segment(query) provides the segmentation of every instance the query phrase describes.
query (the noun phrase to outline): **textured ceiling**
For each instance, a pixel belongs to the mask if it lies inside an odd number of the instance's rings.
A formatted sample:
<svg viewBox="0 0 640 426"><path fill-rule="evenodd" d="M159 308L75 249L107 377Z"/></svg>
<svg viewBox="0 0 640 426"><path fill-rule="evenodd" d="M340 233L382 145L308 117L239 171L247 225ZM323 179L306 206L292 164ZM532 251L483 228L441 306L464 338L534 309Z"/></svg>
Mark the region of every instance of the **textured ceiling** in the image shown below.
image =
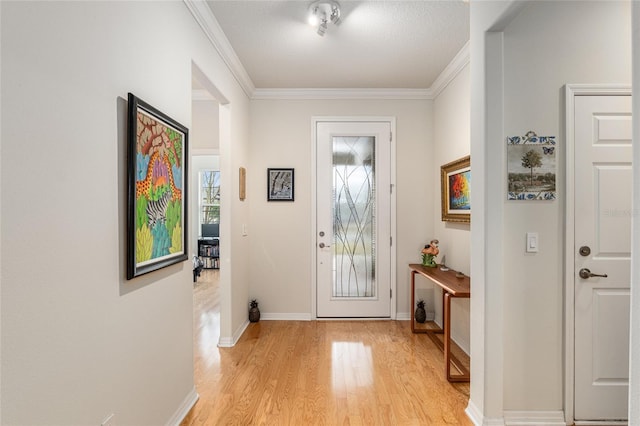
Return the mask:
<svg viewBox="0 0 640 426"><path fill-rule="evenodd" d="M288 88L392 88L427 89L465 44L469 38L469 4L460 0L438 1L396 1L388 0L366 1L339 1L342 11L342 22L340 26L330 25L324 37L320 37L306 21L308 8L312 1L262 1L221 0L207 2L230 43L257 89Z"/></svg>

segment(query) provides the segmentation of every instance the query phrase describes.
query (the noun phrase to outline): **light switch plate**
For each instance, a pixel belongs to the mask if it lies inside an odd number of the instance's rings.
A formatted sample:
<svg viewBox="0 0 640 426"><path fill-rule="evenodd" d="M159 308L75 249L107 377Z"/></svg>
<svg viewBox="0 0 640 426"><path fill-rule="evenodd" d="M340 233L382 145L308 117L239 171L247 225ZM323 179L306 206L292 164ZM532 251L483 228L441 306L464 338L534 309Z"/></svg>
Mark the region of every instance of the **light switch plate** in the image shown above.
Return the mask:
<svg viewBox="0 0 640 426"><path fill-rule="evenodd" d="M536 232L527 232L526 235L526 252L529 253L537 253L539 250L539 242L538 233Z"/></svg>

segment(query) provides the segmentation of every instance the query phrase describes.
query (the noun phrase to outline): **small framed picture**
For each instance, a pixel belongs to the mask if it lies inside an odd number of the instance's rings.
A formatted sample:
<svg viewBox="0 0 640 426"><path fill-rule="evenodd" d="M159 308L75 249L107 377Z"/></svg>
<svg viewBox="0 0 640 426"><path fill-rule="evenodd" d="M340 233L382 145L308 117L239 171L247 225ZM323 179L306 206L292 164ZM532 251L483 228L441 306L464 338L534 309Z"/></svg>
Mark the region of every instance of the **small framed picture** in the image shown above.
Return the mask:
<svg viewBox="0 0 640 426"><path fill-rule="evenodd" d="M441 203L442 221L457 222L464 222L469 223L471 219L471 206L470 201L471 173L470 156L467 156L441 166Z"/></svg>
<svg viewBox="0 0 640 426"><path fill-rule="evenodd" d="M267 201L294 201L294 168L268 168L267 173Z"/></svg>
<svg viewBox="0 0 640 426"><path fill-rule="evenodd" d="M523 136L507 136L507 148L508 200L533 201L539 200L552 201L556 199L556 136L539 136L533 131L529 131Z"/></svg>

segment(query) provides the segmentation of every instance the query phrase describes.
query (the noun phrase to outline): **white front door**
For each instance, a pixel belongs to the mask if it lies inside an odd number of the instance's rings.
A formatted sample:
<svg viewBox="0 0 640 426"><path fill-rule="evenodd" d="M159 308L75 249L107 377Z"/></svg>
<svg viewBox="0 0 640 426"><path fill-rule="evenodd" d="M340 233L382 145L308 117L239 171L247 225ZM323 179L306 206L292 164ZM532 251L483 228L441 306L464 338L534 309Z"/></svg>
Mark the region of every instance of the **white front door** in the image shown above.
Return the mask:
<svg viewBox="0 0 640 426"><path fill-rule="evenodd" d="M391 314L391 122L327 122L317 121L316 126L316 230L315 238L316 258L317 317L387 317Z"/></svg>
<svg viewBox="0 0 640 426"><path fill-rule="evenodd" d="M630 293L630 266L632 193L631 96L575 96L575 218L574 265L575 327L574 420L622 420L627 418L628 398Z"/></svg>

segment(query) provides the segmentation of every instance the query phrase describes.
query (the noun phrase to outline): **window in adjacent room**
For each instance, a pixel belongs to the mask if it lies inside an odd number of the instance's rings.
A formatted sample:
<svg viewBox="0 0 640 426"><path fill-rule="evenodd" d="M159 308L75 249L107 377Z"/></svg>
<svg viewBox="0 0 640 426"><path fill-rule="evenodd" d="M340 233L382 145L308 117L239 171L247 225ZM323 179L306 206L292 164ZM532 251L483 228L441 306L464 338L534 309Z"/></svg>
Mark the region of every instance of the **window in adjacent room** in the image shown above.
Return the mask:
<svg viewBox="0 0 640 426"><path fill-rule="evenodd" d="M199 199L200 217L200 230L203 224L219 224L220 220L220 172L215 170L204 170L200 172L199 180L200 184L199 188L200 194Z"/></svg>

